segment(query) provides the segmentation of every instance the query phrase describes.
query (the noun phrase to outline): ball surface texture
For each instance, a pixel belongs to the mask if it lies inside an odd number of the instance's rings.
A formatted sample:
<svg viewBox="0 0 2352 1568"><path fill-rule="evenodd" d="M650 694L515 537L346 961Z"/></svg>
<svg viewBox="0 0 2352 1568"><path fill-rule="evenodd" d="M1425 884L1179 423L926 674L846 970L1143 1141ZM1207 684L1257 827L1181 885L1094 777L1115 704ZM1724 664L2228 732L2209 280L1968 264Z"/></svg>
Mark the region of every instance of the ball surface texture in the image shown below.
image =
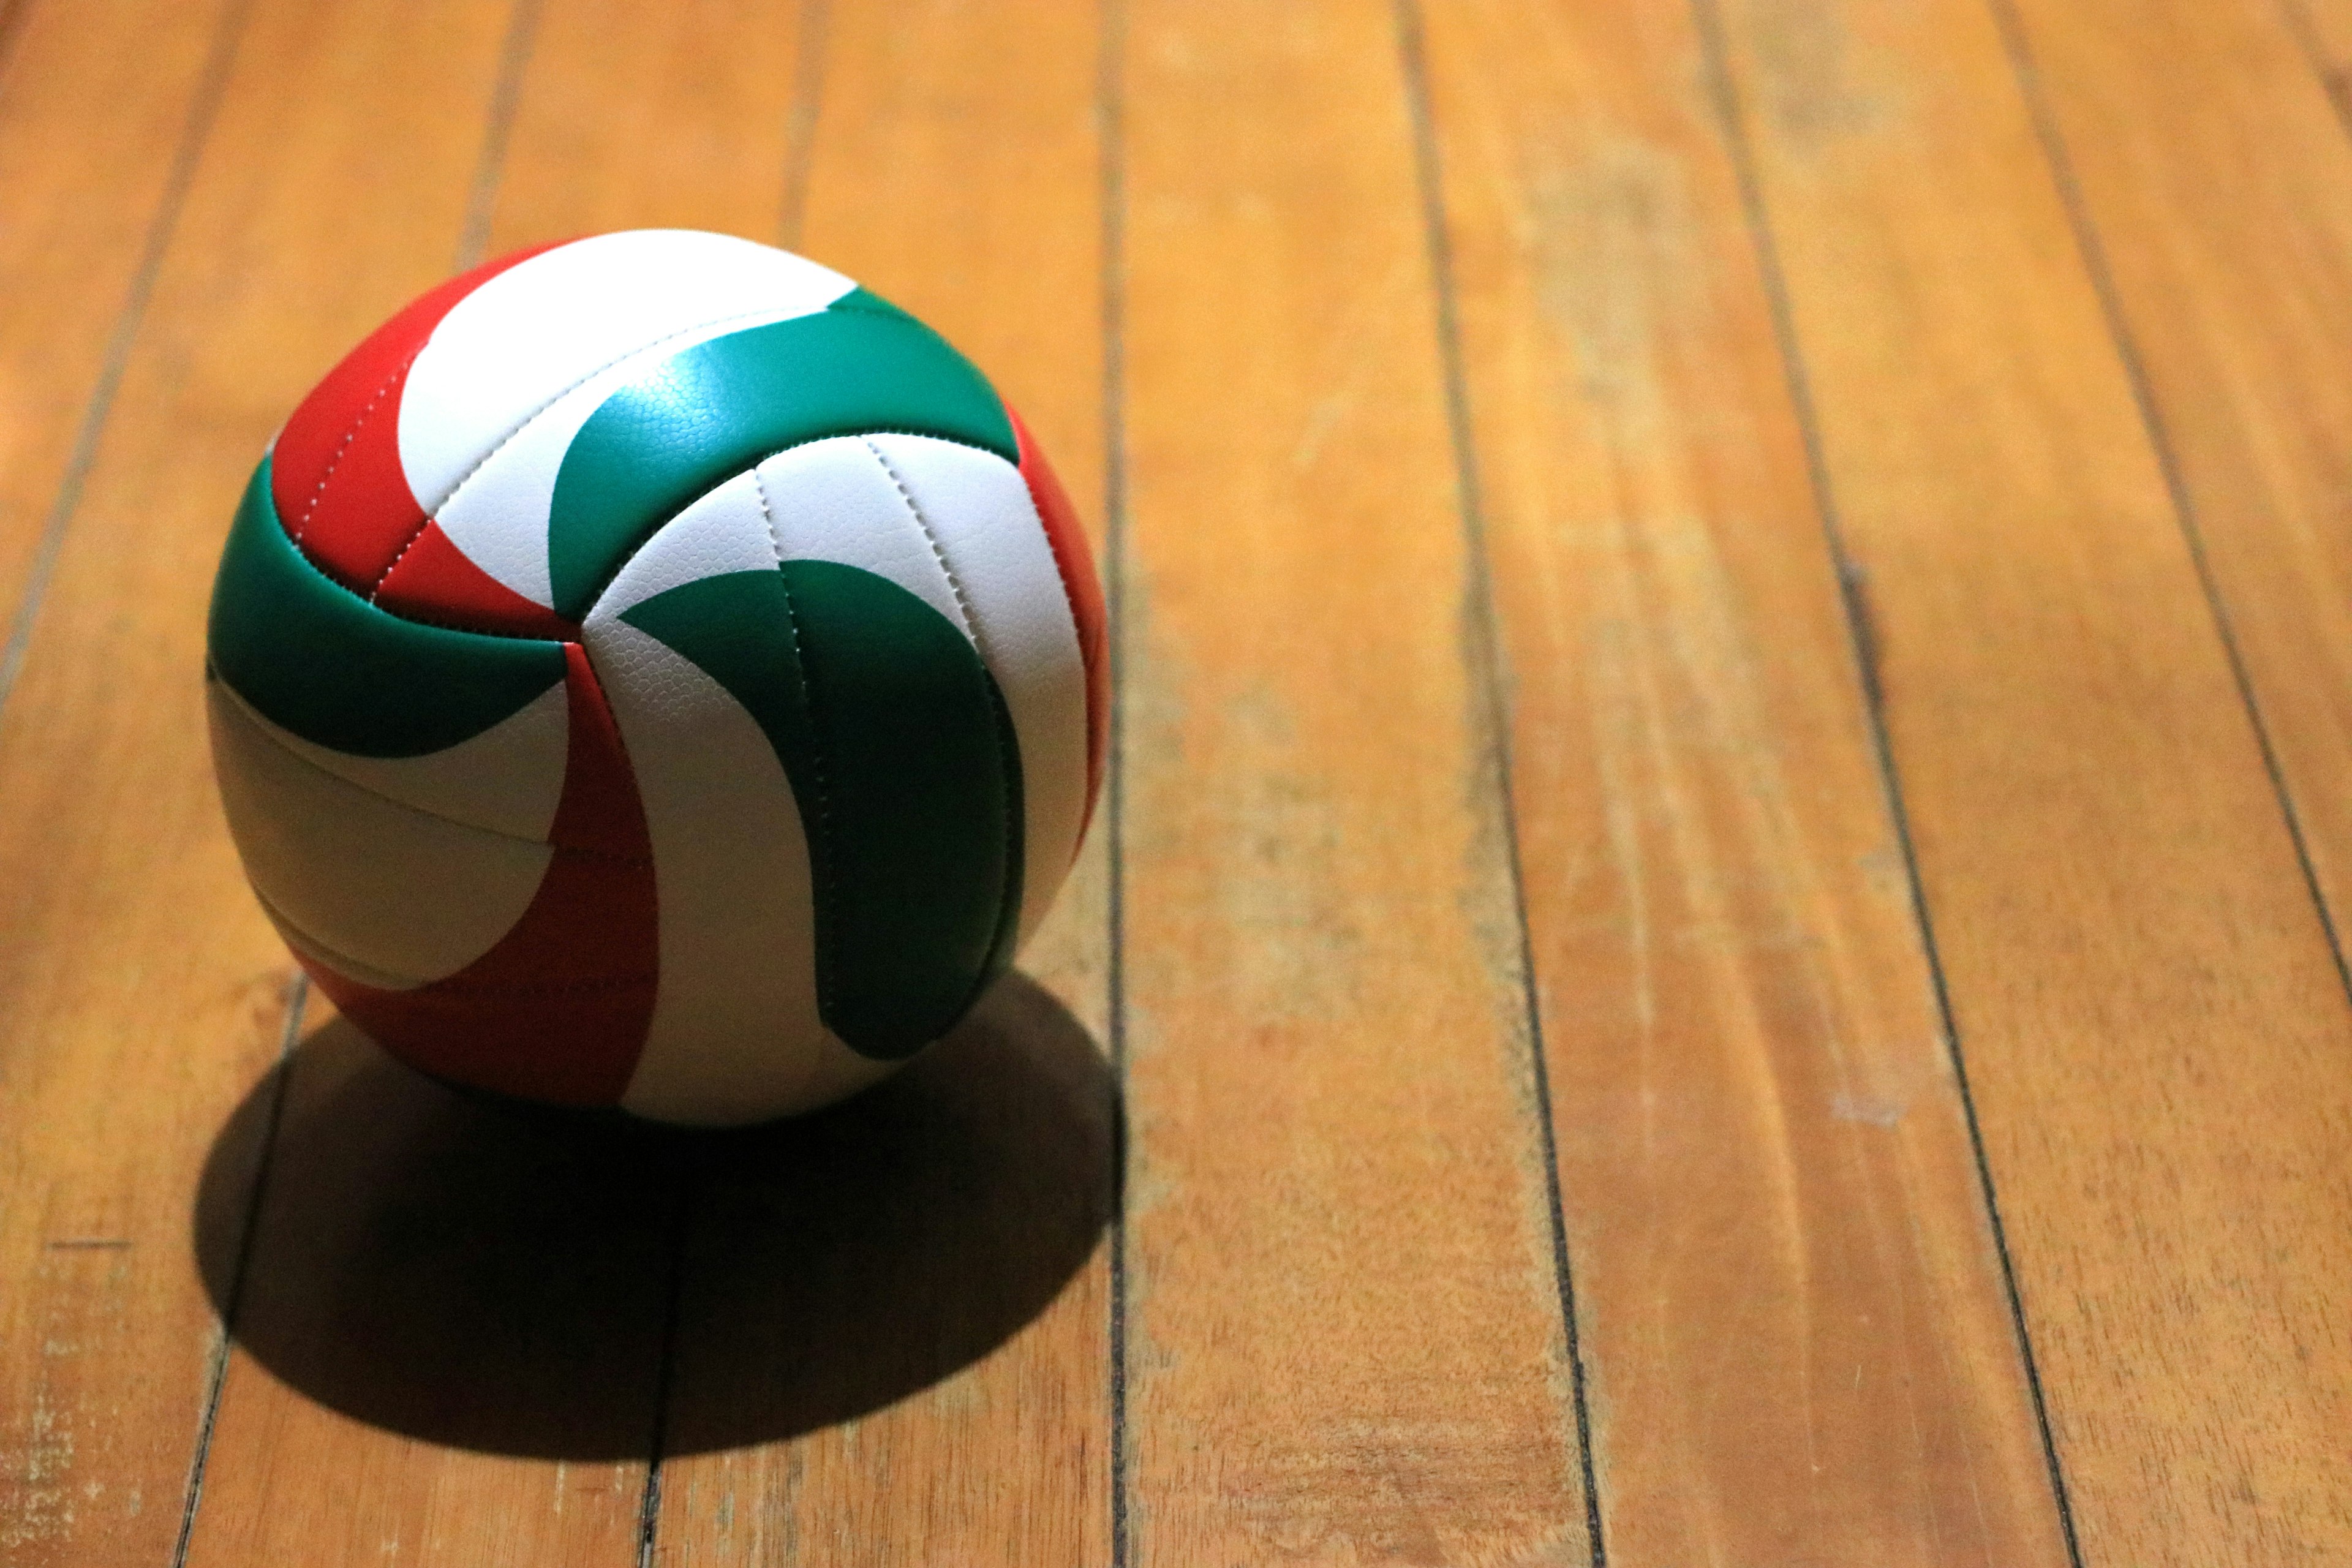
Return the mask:
<svg viewBox="0 0 2352 1568"><path fill-rule="evenodd" d="M1027 431L977 370L921 322L813 261L736 237L668 229L602 235L501 258L428 291L363 342L299 405L251 479L213 591L206 678L215 769L230 828L262 905L318 987L392 1054L446 1080L511 1096L692 1124L744 1124L818 1107L866 1085L956 1024L1043 917L1082 839L1102 771L1107 696L1103 597L1071 506Z"/></svg>

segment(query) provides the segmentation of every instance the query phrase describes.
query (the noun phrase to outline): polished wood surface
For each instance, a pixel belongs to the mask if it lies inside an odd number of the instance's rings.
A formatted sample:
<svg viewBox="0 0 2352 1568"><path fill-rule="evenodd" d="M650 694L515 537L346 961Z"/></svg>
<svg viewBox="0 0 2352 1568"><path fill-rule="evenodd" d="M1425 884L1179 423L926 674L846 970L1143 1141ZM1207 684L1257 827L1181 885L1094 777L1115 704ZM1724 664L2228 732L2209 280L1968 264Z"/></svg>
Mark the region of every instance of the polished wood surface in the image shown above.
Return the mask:
<svg viewBox="0 0 2352 1568"><path fill-rule="evenodd" d="M1492 715L1464 619L1475 572L1459 516L1409 97L1391 12L1377 0L1316 0L1277 7L1156 0L1128 6L1118 57L1125 132L1122 623L1122 1023L1128 1057L1127 1381L1134 1563L1577 1562L1587 1550L1573 1383L1562 1317Z"/></svg>
<svg viewBox="0 0 2352 1568"><path fill-rule="evenodd" d="M2342 938L2352 915L2352 10L2337 0L0 0L0 1563L715 1564L2264 1565L2352 1562L2352 1015ZM300 983L243 885L215 802L199 707L205 592L243 475L300 392L371 324L457 265L547 237L655 223L720 228L804 248L940 325L1023 408L1086 513L1112 594L1118 706L1110 795L1049 927L964 1027L898 1080L799 1126L708 1141L543 1122L458 1099L391 1064Z"/></svg>
<svg viewBox="0 0 2352 1568"><path fill-rule="evenodd" d="M1705 18L1677 7L1488 0L1428 10L1429 56L1459 306L1465 400L1511 694L1514 796L1580 1316L1593 1376L1612 1561L2021 1565L2065 1561L1958 1086L1952 1073L1830 543L1824 534L1739 179L1739 147L1720 137Z"/></svg>

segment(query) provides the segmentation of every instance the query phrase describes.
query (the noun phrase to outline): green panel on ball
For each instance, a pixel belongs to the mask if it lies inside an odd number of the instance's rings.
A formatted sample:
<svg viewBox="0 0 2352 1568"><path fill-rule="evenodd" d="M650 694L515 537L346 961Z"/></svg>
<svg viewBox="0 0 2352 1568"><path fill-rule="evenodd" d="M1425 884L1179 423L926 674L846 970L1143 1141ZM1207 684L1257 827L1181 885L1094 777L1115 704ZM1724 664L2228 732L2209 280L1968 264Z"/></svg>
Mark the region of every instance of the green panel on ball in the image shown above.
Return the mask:
<svg viewBox="0 0 2352 1568"><path fill-rule="evenodd" d="M794 560L776 570L722 574L672 588L624 612L621 618L688 658L732 695L762 728L787 775L807 829L815 905L816 979L820 1013L832 1031L860 1054L885 1059L908 1055L948 1030L1009 961L1021 895L1023 805L1017 738L996 685L963 632L917 596L879 575L837 563Z"/></svg>
<svg viewBox="0 0 2352 1568"><path fill-rule="evenodd" d="M324 575L302 556L280 523L271 497L269 459L265 458L248 486L231 529L211 601L208 632L208 663L222 679L272 722L312 742L357 756L408 757L446 750L505 720L565 678L565 656L561 643L450 630L404 619L380 609Z"/></svg>
<svg viewBox="0 0 2352 1568"><path fill-rule="evenodd" d="M692 345L659 362L604 400L576 434L558 470L549 524L549 561L555 611L565 617L581 618L625 559L656 528L719 482L791 446L832 436L892 431L932 436L982 447L1017 463L1020 456L1008 415L986 379L937 333L862 289L820 312L745 330Z"/></svg>

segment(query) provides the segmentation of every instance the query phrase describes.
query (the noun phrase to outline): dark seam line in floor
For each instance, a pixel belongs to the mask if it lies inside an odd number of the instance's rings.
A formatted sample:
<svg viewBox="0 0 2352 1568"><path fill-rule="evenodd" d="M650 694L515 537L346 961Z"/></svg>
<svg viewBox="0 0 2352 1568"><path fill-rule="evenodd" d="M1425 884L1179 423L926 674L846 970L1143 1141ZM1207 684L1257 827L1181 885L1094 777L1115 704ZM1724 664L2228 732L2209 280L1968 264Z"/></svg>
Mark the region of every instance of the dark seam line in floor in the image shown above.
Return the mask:
<svg viewBox="0 0 2352 1568"><path fill-rule="evenodd" d="M641 1495L637 1530L638 1568L653 1568L661 1514L663 1464L667 1451L690 1228L702 1182L701 1172L681 1162L674 1163L670 1178L678 1184L671 1205L669 1244L666 1250L666 1288L648 1440L648 1463Z"/></svg>
<svg viewBox="0 0 2352 1568"><path fill-rule="evenodd" d="M1108 1326L1108 1483L1111 1568L1128 1568L1131 1556L1128 1362L1129 1267L1126 1199L1129 1149L1126 1100L1129 1063L1126 1010L1124 834L1127 521L1124 407L1125 238L1124 97L1125 0L1102 0L1096 91L1099 168L1102 363L1101 410L1104 436L1105 563L1110 697L1105 791L1108 848L1107 1011L1113 1096L1109 1303Z"/></svg>
<svg viewBox="0 0 2352 1568"><path fill-rule="evenodd" d="M290 1076L310 988L308 975L298 972L289 985L277 1062L272 1070L268 1104L253 1179L207 1375L196 1441L184 1498L183 1515L171 1560L172 1568L184 1568L196 1521L242 1297L253 1257Z"/></svg>
<svg viewBox="0 0 2352 1568"><path fill-rule="evenodd" d="M1986 1146L1893 750L1875 658L1875 640L1862 594L1862 577L1845 541L1778 246L1731 73L1728 44L1715 0L1691 0L1723 142L1730 160L1781 356L1786 385L1803 446L1808 476L1846 620L1851 655L1868 718L1884 799L1903 859L1909 897L1958 1091L2061 1530L2072 1568L2084 1568L2081 1548Z"/></svg>
<svg viewBox="0 0 2352 1568"><path fill-rule="evenodd" d="M686 1290L688 1266L687 1238L692 1226L701 1183L690 1174L680 1175L683 1185L671 1222L669 1295L657 1356L657 1394L638 1523L638 1568L652 1568L657 1547L674 1369L679 1350L681 1305ZM799 59L796 63L783 182L788 206L783 222L788 231L798 228L799 213L789 205L794 191L804 191L813 153L815 110L824 74L823 0L804 0ZM786 233L787 243L797 242L797 233Z"/></svg>
<svg viewBox="0 0 2352 1568"><path fill-rule="evenodd" d="M1502 829L1517 947L1517 957L1557 1297L1571 1383L1571 1400L1591 1568L1605 1568L1607 1560L1586 1369L1576 1302L1544 1030L1535 973L1516 803L1510 704L1507 693L1459 319L1458 295L1447 221L1423 21L1415 0L1394 0L1394 16L1414 146L1416 181L1431 279L1459 515L1465 552L1465 605L1471 675L1485 734L1483 763Z"/></svg>
<svg viewBox="0 0 2352 1568"><path fill-rule="evenodd" d="M484 136L474 176L469 183L467 205L456 258L456 269L463 273L481 262L488 243L524 77L535 45L541 0L516 0L500 51Z"/></svg>
<svg viewBox="0 0 2352 1568"><path fill-rule="evenodd" d="M45 520L6 642L0 646L0 721L5 721L5 704L23 663L37 619L80 500L166 253L226 91L230 70L251 6L251 0L233 0L220 19L184 122L183 133L82 418L49 512Z"/></svg>
<svg viewBox="0 0 2352 1568"><path fill-rule="evenodd" d="M2130 384L2137 412L2146 431L2240 700L2246 712L2308 893L2316 910L2342 987L2352 999L2352 971L2309 849L2305 831L2265 721L2217 578L2212 571L2197 510L2135 335L2130 329L2104 244L2099 237L2011 0L1988 0L2049 164L2082 261L2100 301L2105 323Z"/></svg>
<svg viewBox="0 0 2352 1568"><path fill-rule="evenodd" d="M797 250L804 226L813 163L813 147L818 125L829 36L828 0L802 0L797 18L794 79L785 130L785 176L780 196L778 229L783 247Z"/></svg>

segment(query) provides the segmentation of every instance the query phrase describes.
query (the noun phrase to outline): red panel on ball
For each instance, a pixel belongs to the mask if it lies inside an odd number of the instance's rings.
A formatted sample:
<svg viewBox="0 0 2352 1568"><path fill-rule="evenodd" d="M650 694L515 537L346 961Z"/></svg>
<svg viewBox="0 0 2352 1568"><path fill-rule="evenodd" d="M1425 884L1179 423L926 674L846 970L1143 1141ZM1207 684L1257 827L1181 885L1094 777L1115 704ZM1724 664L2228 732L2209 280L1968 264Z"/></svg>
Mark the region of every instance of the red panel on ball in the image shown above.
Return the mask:
<svg viewBox="0 0 2352 1568"><path fill-rule="evenodd" d="M378 606L410 618L468 630L568 641L579 636L579 626L497 581L466 555L435 521L425 524L414 542L384 575L374 595Z"/></svg>
<svg viewBox="0 0 2352 1568"><path fill-rule="evenodd" d="M362 595L369 595L426 520L425 510L409 489L398 452L398 410L407 372L436 326L463 298L499 273L552 247L541 246L509 254L448 280L416 299L362 342L320 381L290 417L273 447L273 499L286 530L308 558L336 581Z"/></svg>
<svg viewBox="0 0 2352 1568"><path fill-rule="evenodd" d="M1020 456L1019 468L1041 518L1070 604L1087 680L1087 809L1078 837L1081 843L1097 797L1105 763L1108 736L1109 683L1107 612L1102 587L1084 531L1067 494L1024 421L1007 405Z"/></svg>
<svg viewBox="0 0 2352 1568"><path fill-rule="evenodd" d="M458 973L412 990L386 991L362 984L311 961L305 967L342 1012L394 1056L449 1081L514 1096L577 1106L616 1105L635 1070L652 1014L657 976L656 911L654 872L642 808L616 725L583 649L571 643L565 647L571 729L565 782L550 838L557 851L532 901L514 928L493 949Z"/></svg>

